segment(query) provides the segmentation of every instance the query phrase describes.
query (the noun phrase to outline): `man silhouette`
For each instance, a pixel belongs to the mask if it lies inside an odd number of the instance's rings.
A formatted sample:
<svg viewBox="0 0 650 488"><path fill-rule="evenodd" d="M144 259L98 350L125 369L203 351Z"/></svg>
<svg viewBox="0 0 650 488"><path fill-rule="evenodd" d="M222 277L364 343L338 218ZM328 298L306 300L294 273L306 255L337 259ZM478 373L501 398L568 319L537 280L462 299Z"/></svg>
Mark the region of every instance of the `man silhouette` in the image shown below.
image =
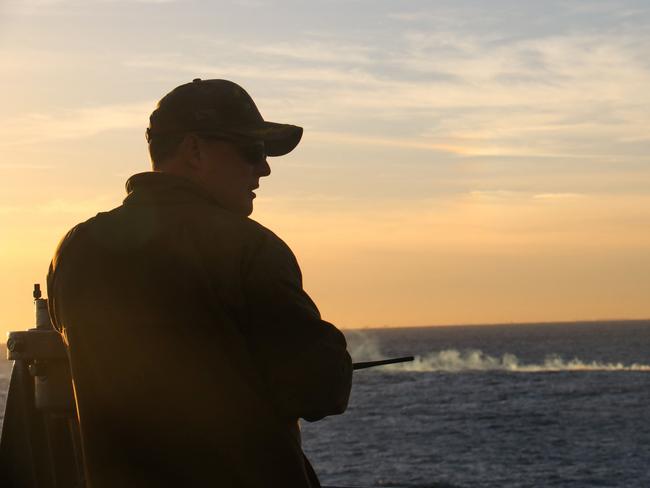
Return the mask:
<svg viewBox="0 0 650 488"><path fill-rule="evenodd" d="M319 483L301 449L298 419L315 420L345 411L351 386L351 364L343 335L332 325L322 320L314 303L303 290L299 266L289 247L270 231L249 218L260 178L271 174L267 156L279 156L294 150L302 135L301 127L264 121L249 94L230 80L197 80L177 87L161 99L150 118L147 136L153 171L135 175L127 181L127 196L122 205L74 227L63 239L52 261L48 278L49 311L67 346L72 370L88 485L94 487L218 486L223 487L315 487Z"/></svg>

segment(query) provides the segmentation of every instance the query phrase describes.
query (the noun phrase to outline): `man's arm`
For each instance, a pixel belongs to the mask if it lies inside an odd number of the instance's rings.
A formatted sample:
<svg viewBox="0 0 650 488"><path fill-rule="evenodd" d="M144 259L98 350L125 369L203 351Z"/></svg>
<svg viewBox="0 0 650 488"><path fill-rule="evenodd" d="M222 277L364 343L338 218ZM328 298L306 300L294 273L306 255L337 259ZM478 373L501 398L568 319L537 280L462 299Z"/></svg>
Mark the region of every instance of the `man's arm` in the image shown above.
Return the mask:
<svg viewBox="0 0 650 488"><path fill-rule="evenodd" d="M268 386L271 399L280 413L288 418L304 418L308 420L317 420L327 415L342 413L346 408L351 388L352 366L343 334L331 324L321 319L318 309L303 289L300 270L294 255L285 243L269 232L255 252L245 271L244 290L248 320L244 332L249 342L258 367Z"/></svg>

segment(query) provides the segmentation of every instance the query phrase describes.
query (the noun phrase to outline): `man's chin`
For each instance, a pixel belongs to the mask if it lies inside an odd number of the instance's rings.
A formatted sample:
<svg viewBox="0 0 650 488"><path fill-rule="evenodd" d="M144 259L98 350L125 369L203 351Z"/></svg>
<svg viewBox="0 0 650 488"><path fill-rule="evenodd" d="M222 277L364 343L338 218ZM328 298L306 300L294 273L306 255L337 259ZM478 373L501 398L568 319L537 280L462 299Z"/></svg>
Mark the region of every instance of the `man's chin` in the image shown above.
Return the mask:
<svg viewBox="0 0 650 488"><path fill-rule="evenodd" d="M243 216L246 217L250 216L253 212L254 209L251 201L250 204L242 207L238 213Z"/></svg>
<svg viewBox="0 0 650 488"><path fill-rule="evenodd" d="M222 203L223 208L234 214L242 216L247 217L251 215L253 211L253 204L252 200L245 202L239 201L235 202L235 201L226 202Z"/></svg>

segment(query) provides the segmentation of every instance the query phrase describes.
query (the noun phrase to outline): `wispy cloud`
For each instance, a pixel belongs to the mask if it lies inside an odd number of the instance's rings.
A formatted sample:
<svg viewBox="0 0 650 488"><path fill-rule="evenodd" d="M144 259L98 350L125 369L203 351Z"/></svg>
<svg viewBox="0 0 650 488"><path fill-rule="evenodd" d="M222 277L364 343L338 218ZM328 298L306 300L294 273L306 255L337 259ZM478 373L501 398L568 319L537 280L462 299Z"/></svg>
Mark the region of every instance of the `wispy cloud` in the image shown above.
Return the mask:
<svg viewBox="0 0 650 488"><path fill-rule="evenodd" d="M482 15L468 16L463 7L431 6L422 10L385 13L391 32L390 40L372 44L358 36L302 32L295 41L217 38L201 30L184 37L175 54L152 54L130 57L123 63L129 70L140 70L148 76L190 80L194 76L232 78L251 90L266 117L279 120L292 118L320 138L336 134L340 141L418 148L477 156L505 156L591 159L616 158L639 160L639 147L650 132L650 121L648 117L650 74L647 58L649 43L635 25L595 31L587 26L580 29L551 29L547 12L542 11L544 29L536 29L528 35L495 29L511 16L522 15L523 10L504 11L505 20L476 4L470 7ZM26 114L9 123L9 134L0 135L0 144L22 143L49 137L68 138L81 137L114 127L141 128L153 104L145 103L137 115L127 107L76 109L63 113ZM37 67L37 52L28 61L12 61ZM598 2L598 10L613 7L607 2ZM580 7L572 2L564 10Z"/></svg>
<svg viewBox="0 0 650 488"><path fill-rule="evenodd" d="M509 155L569 158L637 157L634 145L650 132L650 121L648 117L650 72L644 61L648 48L636 30L595 33L588 30L517 38L505 40L503 34L490 31L471 34L457 30L409 28L400 32L389 46L377 47L358 41L309 37L294 45L286 43L229 43L223 39L214 40L227 55L215 60L187 55L170 58L142 58L129 61L129 66L155 71L176 72L184 76L229 77L270 94L259 98L272 114L292 116L324 135L347 118L348 140L375 139L432 149L457 148L458 153L490 156ZM407 123L411 133L406 137L395 137L391 122L401 128Z"/></svg>
<svg viewBox="0 0 650 488"><path fill-rule="evenodd" d="M363 145L382 146L398 148L402 148L417 149L463 155L475 155L481 153L473 153L471 149L464 147L445 144L438 144L415 139L378 137L361 136L340 132L336 132L315 131L306 136L309 140L318 141L328 141L337 144L348 144Z"/></svg>
<svg viewBox="0 0 650 488"><path fill-rule="evenodd" d="M76 0L7 0L6 5L11 9L23 7L23 8L28 9L44 8L52 6L71 5L78 5L83 4L90 5L94 4L99 5L103 4L120 3L129 4L146 3L157 4L178 2L183 0L82 0L84 1Z"/></svg>
<svg viewBox="0 0 650 488"><path fill-rule="evenodd" d="M650 244L650 199L647 195L581 194L538 193L508 190L478 191L414 200L396 200L366 203L357 202L352 211L349 201L328 201L322 206L318 202L285 198L265 201L261 215L264 222L287 232L295 241L310 247L328 242L328 247L356 248L411 249L444 252L452 250L473 253L488 251L508 255L534 252L552 246L569 250L584 248L629 248L642 249ZM315 205L318 210L318 219L305 219ZM336 237L328 236L332 227L337 229Z"/></svg>
<svg viewBox="0 0 650 488"><path fill-rule="evenodd" d="M141 129L143 133L147 124L148 116L154 106L154 101L143 103L109 105L45 113L33 113L2 121L3 130L0 136L0 147L9 147L53 140L72 139L78 139L93 136L105 131L124 129Z"/></svg>
<svg viewBox="0 0 650 488"><path fill-rule="evenodd" d="M0 171L28 170L49 170L54 168L54 166L47 164L43 164L25 163L21 164L11 163L0 163Z"/></svg>
<svg viewBox="0 0 650 488"><path fill-rule="evenodd" d="M92 198L79 198L75 199L67 198L59 198L47 200L43 200L37 203L13 204L0 204L0 215L11 216L18 220L23 219L26 214L61 217L62 215L69 214L77 215L81 217L94 214L115 204L116 200L115 196L104 195L100 195Z"/></svg>
<svg viewBox="0 0 650 488"><path fill-rule="evenodd" d="M534 199L549 200L559 200L574 199L583 197L584 195L577 193L540 193L542 194L537 194L533 196Z"/></svg>
<svg viewBox="0 0 650 488"><path fill-rule="evenodd" d="M353 45L333 40L326 41L313 39L299 44L284 43L262 44L248 43L241 46L246 50L257 55L289 60L297 60L311 64L320 64L324 63L340 65L345 64L368 65L376 63L378 58L377 50L367 45Z"/></svg>

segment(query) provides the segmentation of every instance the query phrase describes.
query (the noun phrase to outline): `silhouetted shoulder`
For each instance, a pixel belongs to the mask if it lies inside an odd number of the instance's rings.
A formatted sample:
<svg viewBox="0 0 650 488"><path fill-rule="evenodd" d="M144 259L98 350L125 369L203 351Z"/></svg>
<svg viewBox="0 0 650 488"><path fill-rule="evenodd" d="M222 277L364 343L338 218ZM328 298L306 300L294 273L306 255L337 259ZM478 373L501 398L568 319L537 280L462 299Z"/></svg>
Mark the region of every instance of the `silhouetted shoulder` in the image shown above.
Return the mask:
<svg viewBox="0 0 650 488"><path fill-rule="evenodd" d="M62 254L69 245L73 241L86 232L93 224L96 220L102 216L111 212L112 211L101 212L83 222L80 223L71 228L61 239L58 244L51 263L50 268L51 269L55 267Z"/></svg>

